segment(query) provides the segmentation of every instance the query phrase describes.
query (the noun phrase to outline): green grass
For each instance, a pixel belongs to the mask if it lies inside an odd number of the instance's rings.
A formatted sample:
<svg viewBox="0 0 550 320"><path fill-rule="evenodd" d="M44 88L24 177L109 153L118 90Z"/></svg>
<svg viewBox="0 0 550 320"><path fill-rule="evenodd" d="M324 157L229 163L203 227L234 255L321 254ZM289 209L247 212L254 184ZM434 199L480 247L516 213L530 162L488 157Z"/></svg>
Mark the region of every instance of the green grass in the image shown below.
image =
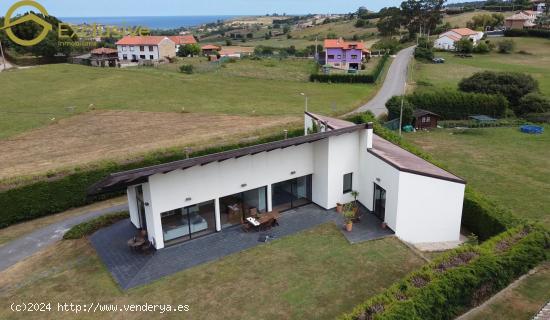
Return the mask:
<svg viewBox="0 0 550 320"><path fill-rule="evenodd" d="M422 90L428 90L440 88L456 88L460 80L473 74L484 70L518 72L526 73L530 74L539 81L541 92L550 96L550 40L538 38L512 38L516 43L516 53L508 54L501 54L494 52L489 54L479 55L475 54L473 58L461 58L455 57L453 53L439 52L435 53L436 57L442 57L446 59L445 64L437 64L425 63L416 61L412 71L414 80L417 84L417 89ZM505 38L491 38L490 40L496 43ZM520 54L519 51L524 51L530 54Z"/></svg>
<svg viewBox="0 0 550 320"><path fill-rule="evenodd" d="M443 23L449 22L452 27L466 27L468 22L472 20L472 17L476 15L487 14L499 13L500 12L496 12L481 10L477 10L473 12L468 12L460 14L452 15L445 15L443 19ZM502 12L502 14L506 17L510 16L514 13L512 12Z"/></svg>
<svg viewBox="0 0 550 320"><path fill-rule="evenodd" d="M305 79L311 68L311 62L304 60L290 60L280 61L249 61L230 64L218 71L189 75L162 68L108 69L65 64L45 65L28 69L3 72L0 76L3 103L0 107L0 138L5 138L24 131L52 123L61 118L70 116L67 107L74 107L75 113L86 112L91 104L98 109L180 112L183 106L187 112L209 112L244 115L298 115L303 111L304 101L299 92L308 93L311 111L327 114L341 114L359 106L368 99L374 90L374 86L367 85L329 84L310 83Z"/></svg>
<svg viewBox="0 0 550 320"><path fill-rule="evenodd" d="M214 262L201 265L164 278L151 284L121 293L91 247L85 240L63 241L3 273L0 279L1 298L0 319L43 319L45 315L37 313L12 313L9 308L10 302L37 301L51 302L57 306L57 302L135 304L187 304L191 307L188 313L163 315L155 313L138 313L130 315L121 312L107 315L114 319L182 319L217 319L221 317L229 319L332 319L351 308L366 297L379 292L410 271L421 266L424 262L396 238L391 238L350 245L334 224L326 224L319 227L235 254ZM106 318L107 314L81 314L82 319ZM65 313L55 313L55 319L73 319L75 314Z"/></svg>
<svg viewBox="0 0 550 320"><path fill-rule="evenodd" d="M544 264L539 271L519 281L518 285L504 292L498 297L469 315L464 320L482 320L489 319L518 320L522 319L527 320L532 319L535 314L548 302L550 289L550 264Z"/></svg>
<svg viewBox="0 0 550 320"><path fill-rule="evenodd" d="M405 135L406 139L420 146L426 151L432 154L437 161L445 163L450 170L460 176L464 177L470 185L501 205L511 209L517 216L541 222L546 226L550 227L550 180L550 167L547 162L550 157L550 126L546 125L544 135L531 135L520 133L517 127L505 128L471 129L464 132L452 134L453 130L437 130L429 132L419 132Z"/></svg>

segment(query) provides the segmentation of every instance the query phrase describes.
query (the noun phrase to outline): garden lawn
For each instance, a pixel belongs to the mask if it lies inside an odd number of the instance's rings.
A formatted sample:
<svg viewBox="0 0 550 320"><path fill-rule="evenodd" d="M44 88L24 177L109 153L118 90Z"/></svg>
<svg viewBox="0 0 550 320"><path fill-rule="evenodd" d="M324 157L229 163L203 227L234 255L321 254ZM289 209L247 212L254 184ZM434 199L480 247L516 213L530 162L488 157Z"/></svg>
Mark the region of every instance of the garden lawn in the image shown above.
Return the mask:
<svg viewBox="0 0 550 320"><path fill-rule="evenodd" d="M349 310L356 304L388 287L397 279L422 265L423 261L395 237L353 245L349 244L334 224L326 224L313 229L268 243L167 277L148 285L123 292L118 288L86 240L63 241L16 265L0 274L0 318L5 319L73 319L76 315L69 313L13 313L9 308L10 302L51 302L57 309L57 302L65 303L152 304L188 304L191 310L185 314L131 313L118 312L109 314L80 313L79 319L183 319L273 319L331 319Z"/></svg>
<svg viewBox="0 0 550 320"><path fill-rule="evenodd" d="M542 222L546 227L550 227L550 175L550 126L546 124L544 135L530 135L521 133L517 127L503 128L469 129L463 132L446 129L406 134L406 139L418 145L454 173L466 179L468 184L499 204L512 210L516 216Z"/></svg>
<svg viewBox="0 0 550 320"><path fill-rule="evenodd" d="M120 69L98 68L67 64L45 65L22 70L3 72L0 76L0 86L2 90L2 103L0 107L0 138L5 138L35 128L43 126L74 114L87 111L93 108L97 109L181 112L184 107L186 112L216 113L247 115L300 115L304 108L304 99L298 93L303 92L308 94L310 111L331 115L345 113L361 105L368 100L374 91L374 85L354 84L328 84L310 83L305 79L312 69L309 60L300 60L303 66L298 66L296 61L271 62L261 61L236 62L219 71L188 75L162 68L134 68Z"/></svg>
<svg viewBox="0 0 550 320"><path fill-rule="evenodd" d="M474 58L459 58L454 56L454 53L440 52L435 52L435 56L445 58L446 62L443 64L436 64L416 61L412 71L412 76L417 86L417 90L427 90L443 88L449 88L456 89L461 79L468 77L477 72L488 70L494 71L520 72L529 74L539 81L541 92L546 95L550 96L550 40L539 38L516 37L512 38L489 38L490 41L497 43L503 39L513 39L516 43L515 53L509 54L500 54L495 52L488 54L474 54ZM518 53L521 51L525 53Z"/></svg>

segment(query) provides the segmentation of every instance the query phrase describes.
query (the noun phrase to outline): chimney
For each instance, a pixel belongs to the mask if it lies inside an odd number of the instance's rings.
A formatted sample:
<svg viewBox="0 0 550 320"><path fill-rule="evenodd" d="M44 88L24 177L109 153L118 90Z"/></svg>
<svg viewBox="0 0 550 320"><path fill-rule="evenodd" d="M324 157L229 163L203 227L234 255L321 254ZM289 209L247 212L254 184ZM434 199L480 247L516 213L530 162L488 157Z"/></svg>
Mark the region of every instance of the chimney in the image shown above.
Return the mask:
<svg viewBox="0 0 550 320"><path fill-rule="evenodd" d="M373 145L373 124L372 122L368 122L366 131L367 131L366 139L367 149L372 149Z"/></svg>

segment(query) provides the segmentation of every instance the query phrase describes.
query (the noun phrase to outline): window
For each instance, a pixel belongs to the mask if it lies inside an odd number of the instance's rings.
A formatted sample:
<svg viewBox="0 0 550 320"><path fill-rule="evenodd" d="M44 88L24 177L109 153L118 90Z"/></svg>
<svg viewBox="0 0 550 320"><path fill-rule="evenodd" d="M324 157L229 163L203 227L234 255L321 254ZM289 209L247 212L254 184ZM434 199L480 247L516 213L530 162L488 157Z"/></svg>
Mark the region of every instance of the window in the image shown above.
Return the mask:
<svg viewBox="0 0 550 320"><path fill-rule="evenodd" d="M122 46L122 51L127 51L127 46Z"/></svg>
<svg viewBox="0 0 550 320"><path fill-rule="evenodd" d="M134 51L134 46L130 46L130 51Z"/></svg>
<svg viewBox="0 0 550 320"><path fill-rule="evenodd" d="M144 55L140 55L140 59L146 59L146 56Z"/></svg>
<svg viewBox="0 0 550 320"><path fill-rule="evenodd" d="M333 59L336 57L333 55L328 55L328 59Z"/></svg>
<svg viewBox="0 0 550 320"><path fill-rule="evenodd" d="M123 60L127 60L127 55L125 54L123 54Z"/></svg>
<svg viewBox="0 0 550 320"><path fill-rule="evenodd" d="M154 60L154 56L152 55L150 55L150 60Z"/></svg>
<svg viewBox="0 0 550 320"><path fill-rule="evenodd" d="M353 59L357 59L359 57L356 55L351 55L352 60Z"/></svg>
<svg viewBox="0 0 550 320"><path fill-rule="evenodd" d="M145 50L144 46L140 46L140 51L145 51Z"/></svg>
<svg viewBox="0 0 550 320"><path fill-rule="evenodd" d="M338 55L337 58L340 59L343 57L340 55Z"/></svg>
<svg viewBox="0 0 550 320"><path fill-rule="evenodd" d="M431 121L430 116L427 116L426 118L426 122L430 122Z"/></svg>
<svg viewBox="0 0 550 320"><path fill-rule="evenodd" d="M149 46L149 51L153 52L154 50L154 46Z"/></svg>
<svg viewBox="0 0 550 320"><path fill-rule="evenodd" d="M352 177L353 173L348 173L343 176L343 192L344 194L349 193L352 191Z"/></svg>

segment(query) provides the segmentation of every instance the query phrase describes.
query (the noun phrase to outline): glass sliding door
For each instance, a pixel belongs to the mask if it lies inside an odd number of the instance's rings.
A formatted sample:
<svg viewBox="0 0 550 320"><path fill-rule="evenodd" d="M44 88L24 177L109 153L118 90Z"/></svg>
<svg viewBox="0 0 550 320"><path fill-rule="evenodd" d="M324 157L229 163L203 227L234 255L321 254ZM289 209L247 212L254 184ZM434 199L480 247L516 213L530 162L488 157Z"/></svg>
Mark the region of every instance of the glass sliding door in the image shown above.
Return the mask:
<svg viewBox="0 0 550 320"><path fill-rule="evenodd" d="M138 213L140 228L143 230L147 230L146 218L145 211L145 207L143 197L143 189L141 185L140 185L136 187L136 198Z"/></svg>
<svg viewBox="0 0 550 320"><path fill-rule="evenodd" d="M373 212L377 217L383 221L385 220L385 214L386 194L386 190L382 188L378 185L375 182L374 187L374 195Z"/></svg>
<svg viewBox="0 0 550 320"><path fill-rule="evenodd" d="M311 203L312 181L312 176L310 175L273 184L272 187L272 204L273 210L282 211L307 204Z"/></svg>
<svg viewBox="0 0 550 320"><path fill-rule="evenodd" d="M267 186L258 188L238 193L220 198L220 216L222 228L243 223L247 217L253 216L267 211Z"/></svg>
<svg viewBox="0 0 550 320"><path fill-rule="evenodd" d="M161 214L161 219L165 244L170 244L184 241L214 232L216 231L215 214L215 209L214 200L212 200L194 205L165 212Z"/></svg>

